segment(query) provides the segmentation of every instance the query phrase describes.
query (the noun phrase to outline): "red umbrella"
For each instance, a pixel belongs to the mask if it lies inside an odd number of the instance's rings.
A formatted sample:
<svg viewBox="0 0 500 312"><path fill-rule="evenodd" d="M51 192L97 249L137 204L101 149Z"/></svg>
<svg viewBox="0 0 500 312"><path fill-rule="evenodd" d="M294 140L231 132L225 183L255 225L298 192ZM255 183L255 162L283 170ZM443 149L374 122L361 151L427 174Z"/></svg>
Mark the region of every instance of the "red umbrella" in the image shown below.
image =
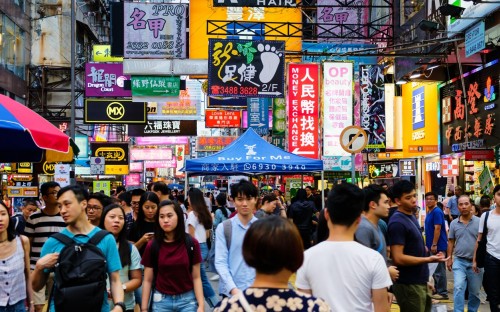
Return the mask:
<svg viewBox="0 0 500 312"><path fill-rule="evenodd" d="M0 95L0 162L40 162L43 156L44 151L48 150L62 153L66 153L70 152L70 144L69 137L45 119L27 107L4 95Z"/></svg>

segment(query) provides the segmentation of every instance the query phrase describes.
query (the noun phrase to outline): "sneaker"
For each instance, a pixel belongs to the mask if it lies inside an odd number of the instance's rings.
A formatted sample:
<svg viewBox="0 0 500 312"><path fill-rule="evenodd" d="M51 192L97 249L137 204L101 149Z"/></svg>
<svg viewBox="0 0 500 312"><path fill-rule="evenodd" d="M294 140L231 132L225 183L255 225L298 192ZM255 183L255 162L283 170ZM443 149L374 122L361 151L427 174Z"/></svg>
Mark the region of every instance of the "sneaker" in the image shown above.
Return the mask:
<svg viewBox="0 0 500 312"><path fill-rule="evenodd" d="M213 276L209 278L209 280L214 281L220 280L219 279L219 275L216 274L214 275Z"/></svg>
<svg viewBox="0 0 500 312"><path fill-rule="evenodd" d="M449 299L448 295L434 294L436 295L432 295L432 299L441 300L447 300Z"/></svg>

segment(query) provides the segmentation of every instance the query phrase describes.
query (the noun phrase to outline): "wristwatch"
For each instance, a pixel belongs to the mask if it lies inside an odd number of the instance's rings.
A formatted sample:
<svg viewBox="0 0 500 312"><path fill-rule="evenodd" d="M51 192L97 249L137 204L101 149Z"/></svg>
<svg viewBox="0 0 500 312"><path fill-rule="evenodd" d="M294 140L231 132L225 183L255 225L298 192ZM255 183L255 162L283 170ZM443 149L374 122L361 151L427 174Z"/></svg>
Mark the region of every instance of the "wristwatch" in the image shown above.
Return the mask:
<svg viewBox="0 0 500 312"><path fill-rule="evenodd" d="M120 306L120 307L122 310L124 312L126 311L126 307L124 303L125 302L117 302L113 304L116 306Z"/></svg>
<svg viewBox="0 0 500 312"><path fill-rule="evenodd" d="M122 287L125 292L127 289L127 288L126 284L122 284Z"/></svg>

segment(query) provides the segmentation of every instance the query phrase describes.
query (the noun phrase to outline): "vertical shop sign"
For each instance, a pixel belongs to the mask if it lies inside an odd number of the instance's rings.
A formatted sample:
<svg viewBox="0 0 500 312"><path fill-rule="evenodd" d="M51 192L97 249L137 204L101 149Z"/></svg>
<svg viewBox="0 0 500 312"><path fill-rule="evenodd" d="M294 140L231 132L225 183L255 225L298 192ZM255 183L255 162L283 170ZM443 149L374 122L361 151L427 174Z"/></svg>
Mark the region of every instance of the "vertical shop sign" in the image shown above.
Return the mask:
<svg viewBox="0 0 500 312"><path fill-rule="evenodd" d="M360 91L361 113L361 126L366 132L368 136L368 142L364 151L369 153L378 152L384 152L386 147L385 120L384 80L383 65L360 65Z"/></svg>
<svg viewBox="0 0 500 312"><path fill-rule="evenodd" d="M268 122L269 118L269 106L270 98L247 98L247 108L248 112L247 116L248 120L248 127L254 129L255 132L262 136L268 134L269 126Z"/></svg>
<svg viewBox="0 0 500 312"><path fill-rule="evenodd" d="M188 6L185 4L172 4L124 2L124 58L186 58L186 25Z"/></svg>
<svg viewBox="0 0 500 312"><path fill-rule="evenodd" d="M353 124L352 118L353 114L353 62L325 62L323 65L323 101L324 105L323 128L323 156L346 156L350 155L341 148L340 143L340 135L344 128Z"/></svg>
<svg viewBox="0 0 500 312"><path fill-rule="evenodd" d="M272 129L273 135L283 136L285 135L286 125L286 102L284 98L274 98L273 101L273 106L272 125Z"/></svg>
<svg viewBox="0 0 500 312"><path fill-rule="evenodd" d="M292 153L304 156L311 158L318 159L318 154L319 148L318 143L319 139L318 134L319 130L318 125L318 115L319 107L318 103L319 95L319 86L318 82L319 74L319 64L295 64L291 63L288 67L288 114L289 118L288 129L288 150Z"/></svg>

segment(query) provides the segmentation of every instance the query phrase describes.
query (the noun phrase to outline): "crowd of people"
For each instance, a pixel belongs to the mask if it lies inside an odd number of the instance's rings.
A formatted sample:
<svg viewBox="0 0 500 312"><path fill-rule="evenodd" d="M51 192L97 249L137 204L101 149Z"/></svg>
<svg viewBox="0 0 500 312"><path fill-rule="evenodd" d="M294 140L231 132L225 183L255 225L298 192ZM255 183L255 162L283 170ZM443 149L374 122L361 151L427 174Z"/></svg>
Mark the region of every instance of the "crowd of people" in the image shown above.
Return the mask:
<svg viewBox="0 0 500 312"><path fill-rule="evenodd" d="M425 222L420 225L415 186L407 180L398 181L391 187L373 184L362 189L344 182L325 192L324 198L311 187L300 189L288 203L279 190L262 193L251 181L243 180L230 186L229 194L221 192L216 195L192 188L187 191L170 190L164 182L152 182L146 190L117 188L111 197L100 193L90 193L80 185L60 186L55 182L44 183L39 190L45 207L39 210L37 200L25 200L20 214L13 217L4 202L0 205L0 311L43 311L47 305L50 311L111 311L204 311L206 307L219 311L389 311L392 302L397 302L401 311L430 312L433 301L448 299L446 270L452 271L454 280L453 300L456 311L479 311L481 286L486 290L491 311L500 312L500 185L493 189L493 206L486 195L476 204L458 188L441 204L433 191L425 194ZM215 290L207 277L207 270L213 271L220 287ZM487 239L484 261L477 249ZM295 272L296 276L294 286L289 281Z"/></svg>

